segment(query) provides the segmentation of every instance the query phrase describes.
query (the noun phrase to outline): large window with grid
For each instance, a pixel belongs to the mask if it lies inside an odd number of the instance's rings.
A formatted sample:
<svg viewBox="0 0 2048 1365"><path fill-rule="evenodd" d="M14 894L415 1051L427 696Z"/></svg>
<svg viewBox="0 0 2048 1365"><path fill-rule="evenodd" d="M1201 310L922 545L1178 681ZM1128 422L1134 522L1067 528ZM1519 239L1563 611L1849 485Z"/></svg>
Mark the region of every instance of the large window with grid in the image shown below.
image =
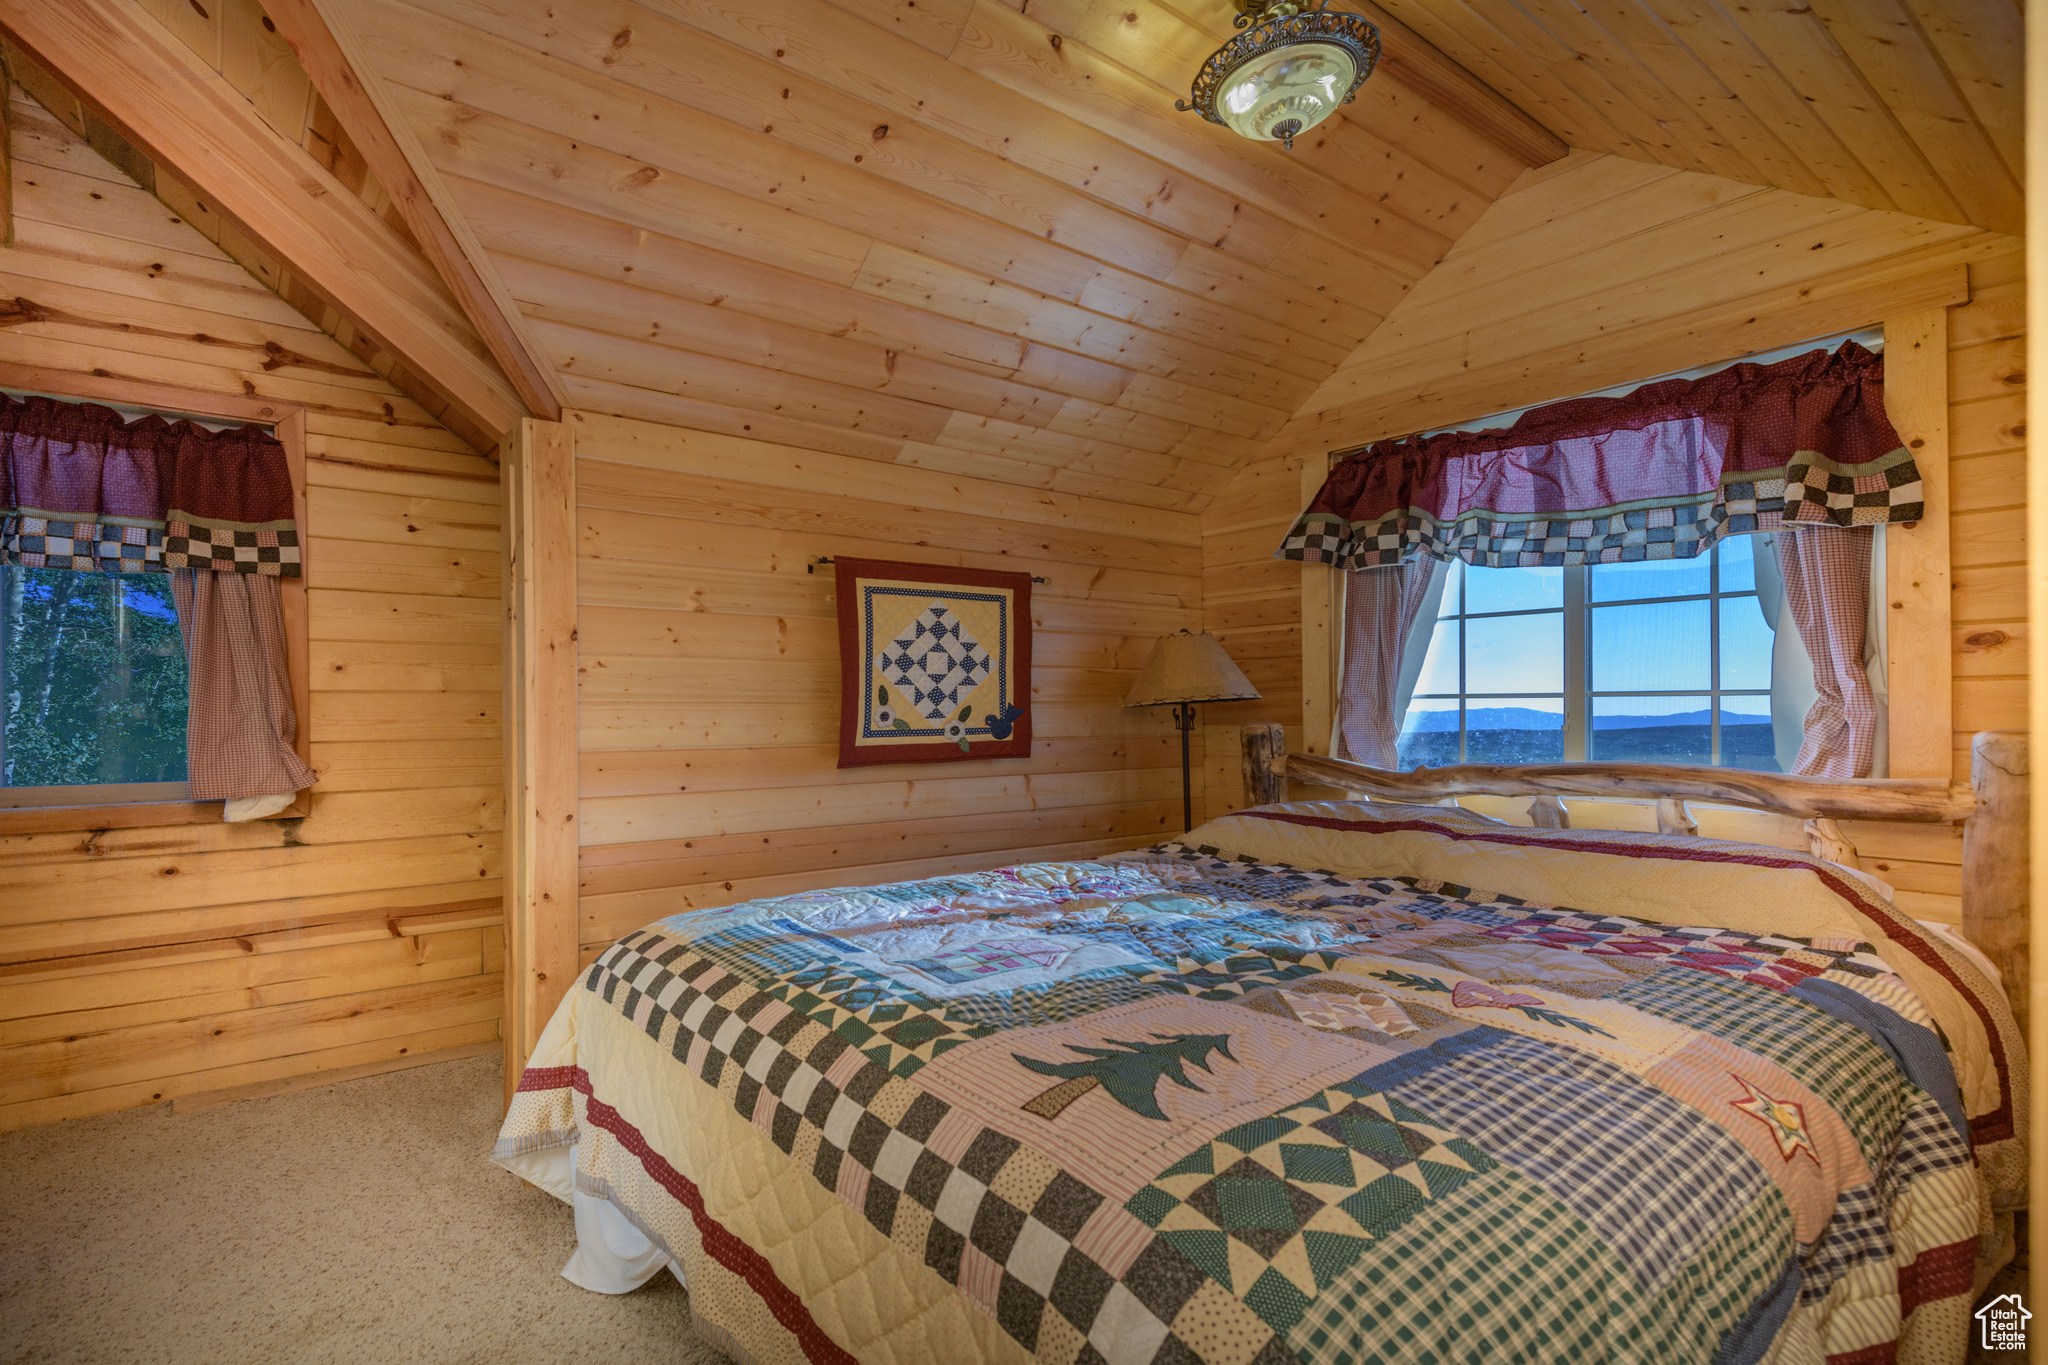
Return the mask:
<svg viewBox="0 0 2048 1365"><path fill-rule="evenodd" d="M1440 604L1403 726L1398 755L1403 768L1466 762L1642 761L1705 764L1779 772L1771 715L1772 658L1776 635L1759 602L1751 537L1726 540L1698 559L1562 568L1484 568L1455 563L1440 567Z"/></svg>

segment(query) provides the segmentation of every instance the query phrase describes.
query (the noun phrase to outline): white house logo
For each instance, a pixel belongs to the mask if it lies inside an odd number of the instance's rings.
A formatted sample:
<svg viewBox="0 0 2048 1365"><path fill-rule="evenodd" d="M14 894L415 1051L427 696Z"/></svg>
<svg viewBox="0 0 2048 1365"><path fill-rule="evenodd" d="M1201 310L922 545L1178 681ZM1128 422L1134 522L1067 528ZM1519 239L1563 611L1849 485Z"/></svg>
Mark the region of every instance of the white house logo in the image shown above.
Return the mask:
<svg viewBox="0 0 2048 1365"><path fill-rule="evenodd" d="M2027 1346L2026 1322L2033 1316L2023 1305L2019 1293L2001 1295L1978 1309L1975 1315L1981 1326L1981 1345L1986 1351L2005 1350L2025 1350Z"/></svg>

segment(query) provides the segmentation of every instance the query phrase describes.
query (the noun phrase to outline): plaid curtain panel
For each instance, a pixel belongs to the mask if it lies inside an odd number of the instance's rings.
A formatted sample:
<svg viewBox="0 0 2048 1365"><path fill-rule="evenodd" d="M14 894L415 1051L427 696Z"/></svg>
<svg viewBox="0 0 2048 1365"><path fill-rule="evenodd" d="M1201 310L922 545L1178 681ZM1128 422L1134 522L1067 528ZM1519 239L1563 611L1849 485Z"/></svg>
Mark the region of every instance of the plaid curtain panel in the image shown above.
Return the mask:
<svg viewBox="0 0 2048 1365"><path fill-rule="evenodd" d="M1802 744L1793 770L1798 774L1839 778L1869 777L1874 758L1879 709L1864 664L1873 544L1868 527L1839 531L1820 531L1780 535L1775 542L1787 600L1798 633L1812 661L1817 698L1804 719Z"/></svg>
<svg viewBox="0 0 2048 1365"><path fill-rule="evenodd" d="M1347 574L1344 625L1343 679L1338 698L1339 725L1348 757L1382 768L1395 768L1402 716L1396 712L1409 635L1428 593L1433 565L1418 558L1391 574Z"/></svg>
<svg viewBox="0 0 2048 1365"><path fill-rule="evenodd" d="M187 743L189 796L195 800L228 800L294 792L313 786L318 777L295 749L298 727L287 665L281 583L276 577L184 570L171 574L171 587L189 665Z"/></svg>

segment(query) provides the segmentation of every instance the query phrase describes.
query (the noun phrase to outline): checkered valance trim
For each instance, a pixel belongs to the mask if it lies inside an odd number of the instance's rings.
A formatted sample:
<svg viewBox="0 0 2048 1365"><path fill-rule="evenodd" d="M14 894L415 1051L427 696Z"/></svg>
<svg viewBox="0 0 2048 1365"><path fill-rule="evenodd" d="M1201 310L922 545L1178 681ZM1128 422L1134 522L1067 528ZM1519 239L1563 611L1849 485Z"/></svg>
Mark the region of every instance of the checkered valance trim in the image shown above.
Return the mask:
<svg viewBox="0 0 2048 1365"><path fill-rule="evenodd" d="M27 511L0 512L0 564L111 573L158 573L184 568L290 577L301 576L301 558L297 526L292 521L254 526L205 522L174 512L166 524L64 517Z"/></svg>
<svg viewBox="0 0 2048 1365"><path fill-rule="evenodd" d="M286 521L252 526L203 521L174 509L169 515L164 538L164 559L168 568L186 568L295 577L300 575L301 555L296 524Z"/></svg>
<svg viewBox="0 0 2048 1365"><path fill-rule="evenodd" d="M163 572L163 527L92 520L64 520L27 513L0 514L0 564L104 572Z"/></svg>
<svg viewBox="0 0 2048 1365"><path fill-rule="evenodd" d="M1697 557L1726 536L1773 532L1784 526L1854 526L1917 521L1925 514L1923 484L1915 462L1905 450L1858 467L1843 467L1816 453L1804 452L1785 468L1728 482L1711 494L1583 512L1510 516L1480 509L1445 521L1417 508L1400 509L1372 522L1354 522L1332 512L1310 510L1290 529L1274 557L1355 570L1398 564L1419 555L1488 567L1548 567Z"/></svg>

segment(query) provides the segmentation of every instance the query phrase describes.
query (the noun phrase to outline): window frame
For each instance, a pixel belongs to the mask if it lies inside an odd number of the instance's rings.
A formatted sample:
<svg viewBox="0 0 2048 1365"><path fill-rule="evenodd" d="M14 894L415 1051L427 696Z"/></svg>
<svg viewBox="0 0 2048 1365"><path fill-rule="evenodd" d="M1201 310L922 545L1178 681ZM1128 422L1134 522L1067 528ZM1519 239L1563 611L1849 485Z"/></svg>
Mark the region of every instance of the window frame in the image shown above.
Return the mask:
<svg viewBox="0 0 2048 1365"><path fill-rule="evenodd" d="M1737 363L1748 356L1880 325L1884 333L1887 413L1905 446L1913 451L1924 482L1924 519L1887 526L1885 569L1888 692L1893 701L1887 741L1889 775L1953 780L1958 769L1952 710L1955 679L1952 638L1948 371L1949 307L1970 302L1966 275L1958 266L1944 302L1872 318L1869 312L1843 310L1825 318L1806 307L1759 332L1751 318L1738 348L1705 355L1702 334L1690 335L1684 348L1660 352L1651 373L1614 370L1612 381L1593 374L1582 393L1640 383L1695 367ZM1334 753L1342 632L1341 571L1327 565L1303 565L1300 590L1302 654L1302 751L1320 756ZM1300 505L1307 508L1321 488L1335 459L1326 438L1297 449ZM1484 410L1464 415L1441 404L1426 425L1441 426L1482 419ZM1402 428L1346 433L1346 446L1401 434ZM1493 411L1513 411L1523 395L1500 395L1507 402ZM1539 405L1573 396L1555 394L1532 399Z"/></svg>
<svg viewBox="0 0 2048 1365"><path fill-rule="evenodd" d="M303 405L266 398L216 394L141 380L0 361L0 389L41 394L64 401L108 403L153 409L165 414L269 426L285 450L301 544L301 576L281 578L288 675L298 721L295 749L310 764L310 656L307 583L306 410ZM0 803L21 795L37 799L0 806L0 835L215 823L223 820L222 800L152 799L141 788L174 784L98 784L72 787L0 788ZM300 819L310 814L310 795L302 791L291 805L265 819Z"/></svg>
<svg viewBox="0 0 2048 1365"><path fill-rule="evenodd" d="M1454 611L1440 611L1434 622L1458 622L1458 693L1415 693L1412 701L1459 702L1459 762L1495 762L1468 756L1469 728L1464 717L1474 703L1511 704L1518 699L1558 699L1562 705L1560 762L1638 762L1592 756L1593 703L1604 698L1703 697L1709 706L1710 766L1720 767L1722 702L1728 697L1771 697L1771 688L1725 687L1721 672L1723 604L1757 598L1757 588L1723 590L1719 557L1733 546L1747 553L1746 537L1719 541L1709 554L1707 591L1595 601L1590 593L1592 565L1562 566L1558 606L1472 612L1463 597L1467 584L1462 572L1455 589L1462 595ZM1703 689L1596 689L1592 686L1594 614L1602 609L1705 601L1710 681ZM1469 621L1559 615L1561 639L1561 688L1558 692L1520 691L1509 693L1472 692L1467 685L1466 630Z"/></svg>

